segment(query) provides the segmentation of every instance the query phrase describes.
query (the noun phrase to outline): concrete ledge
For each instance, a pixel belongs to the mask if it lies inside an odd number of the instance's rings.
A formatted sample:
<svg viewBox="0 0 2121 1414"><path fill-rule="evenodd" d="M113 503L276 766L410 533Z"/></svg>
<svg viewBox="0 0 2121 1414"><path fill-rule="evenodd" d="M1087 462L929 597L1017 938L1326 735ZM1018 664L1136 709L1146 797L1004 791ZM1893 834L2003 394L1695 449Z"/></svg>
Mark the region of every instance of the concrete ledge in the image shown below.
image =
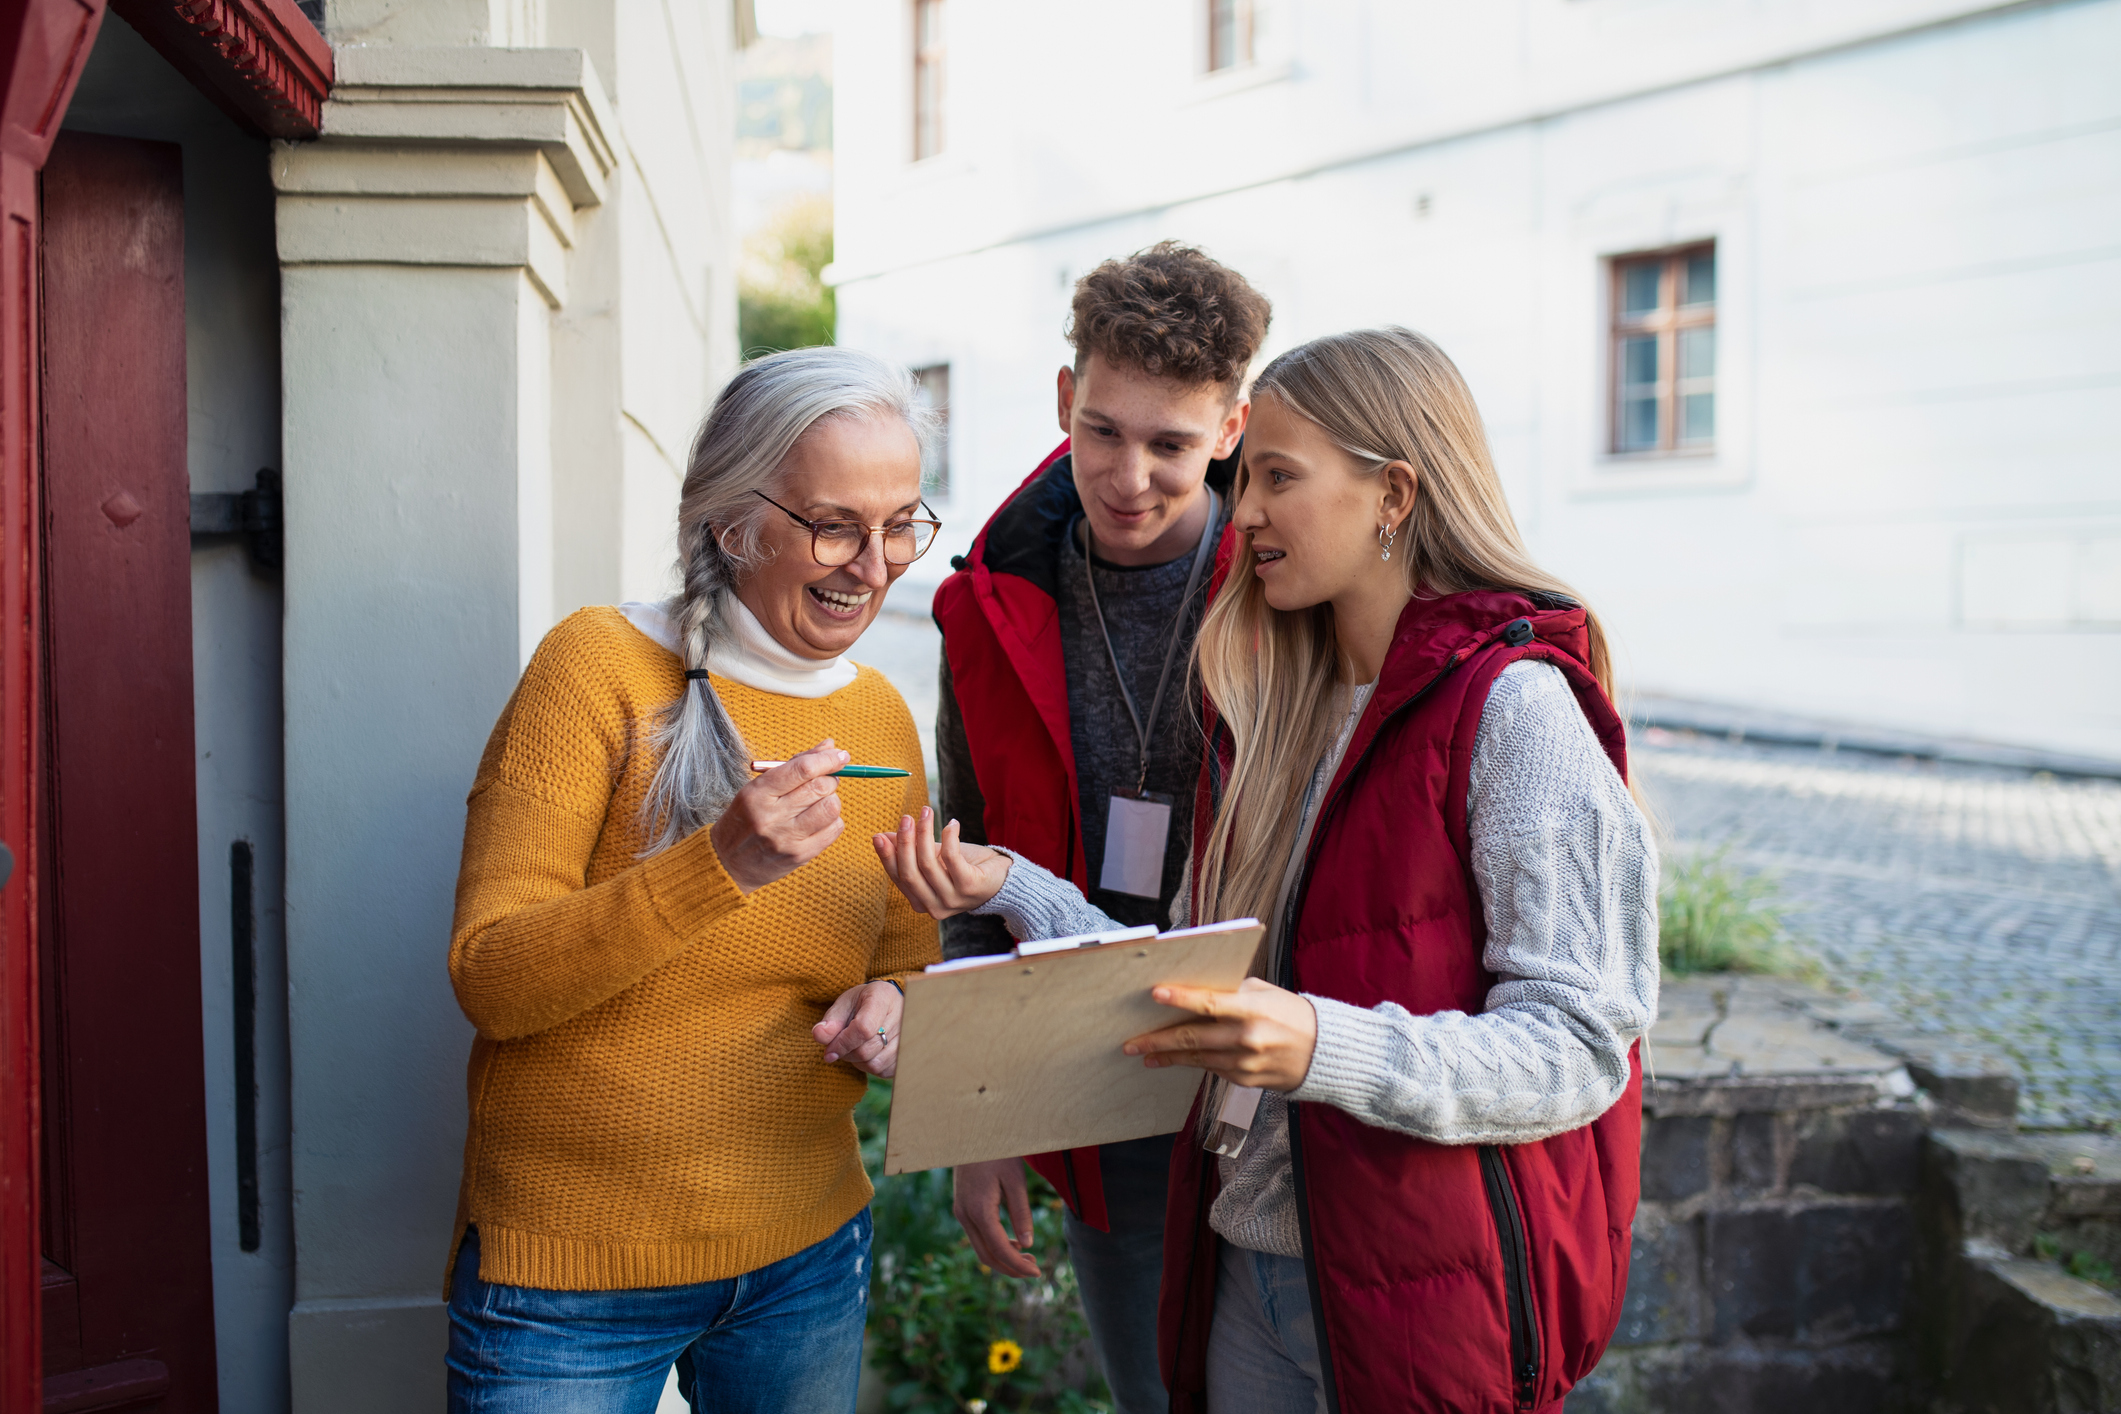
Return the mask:
<svg viewBox="0 0 2121 1414"><path fill-rule="evenodd" d="M1896 1058L1805 1013L1805 1006L1830 1000L1816 989L1787 979L1718 975L1671 979L1661 991L1659 1019L1650 1034L1649 1080L1644 1089L1645 1112L1656 1116L1717 1115L1829 1108L1906 1098L1915 1088Z"/></svg>
<svg viewBox="0 0 2121 1414"><path fill-rule="evenodd" d="M551 308L563 307L567 292L566 242L537 200L482 197L349 197L282 195L277 207L277 238L282 265L409 265L524 269ZM543 165L542 159L530 153L530 160Z"/></svg>
<svg viewBox="0 0 2121 1414"><path fill-rule="evenodd" d="M294 1404L304 1414L375 1414L379 1411L442 1411L446 1397L445 1358L448 1342L447 1310L438 1298L299 1301L289 1315L288 1335Z"/></svg>
<svg viewBox="0 0 2121 1414"><path fill-rule="evenodd" d="M609 176L617 165L617 126L589 57L581 50L375 46L336 50L338 78L323 111L322 140L467 145L522 144L543 150L577 207L601 204Z"/></svg>
<svg viewBox="0 0 2121 1414"><path fill-rule="evenodd" d="M1749 1346L1688 1345L1654 1350L1610 1352L1594 1373L1567 1398L1566 1414L1634 1414L1655 1410L1663 1414L1790 1414L1875 1414L1909 1410L1903 1357L1894 1344L1884 1341L1862 1341L1819 1349L1767 1349Z"/></svg>
<svg viewBox="0 0 2121 1414"><path fill-rule="evenodd" d="M1890 1079L1893 1070L1873 1078L1849 1079L1808 1075L1739 1077L1682 1081L1660 1080L1644 1086L1644 1112L1658 1117L1700 1115L1735 1116L1741 1113L1830 1108L1874 1103L1893 1094Z"/></svg>
<svg viewBox="0 0 2121 1414"><path fill-rule="evenodd" d="M1957 1360L1945 1407L1968 1414L2100 1414L2121 1407L2121 1300L2042 1261L2004 1257L1972 1259L1956 1331Z"/></svg>
<svg viewBox="0 0 2121 1414"><path fill-rule="evenodd" d="M1899 731L1884 727L1652 694L1640 694L1628 705L1630 728L1689 732L1730 741L1862 752L1868 754L1990 766L2095 778L2121 778L2121 760L1966 739Z"/></svg>

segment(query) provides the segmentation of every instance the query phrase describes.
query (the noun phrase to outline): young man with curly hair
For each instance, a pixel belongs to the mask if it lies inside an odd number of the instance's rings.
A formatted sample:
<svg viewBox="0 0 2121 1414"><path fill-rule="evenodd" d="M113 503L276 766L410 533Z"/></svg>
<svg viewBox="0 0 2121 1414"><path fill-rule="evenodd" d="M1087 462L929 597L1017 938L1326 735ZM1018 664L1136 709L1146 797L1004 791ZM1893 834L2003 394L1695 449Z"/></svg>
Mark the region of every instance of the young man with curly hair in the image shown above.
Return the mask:
<svg viewBox="0 0 2121 1414"><path fill-rule="evenodd" d="M996 513L935 595L935 616L944 636L938 733L938 820L958 819L964 839L1010 849L1081 886L1095 905L1124 923L1165 925L1185 861L1201 747L1189 660L1229 513L1227 493L1250 408L1243 383L1270 324L1270 304L1238 274L1197 250L1168 241L1094 269L1077 283L1068 332L1076 357L1058 372L1058 421L1067 438ZM1158 1370L1155 1333L1171 1135L1028 1159L1068 1200L1065 1225L1097 1356L1122 1414L1162 1414L1168 1405ZM963 1167L955 1172L956 1213L984 1264L1011 1276L1035 1276L1023 1163L1013 1159ZM1014 941L996 917L962 916L943 923L946 957L1007 951ZM1014 1243L999 1220L1006 1206Z"/></svg>

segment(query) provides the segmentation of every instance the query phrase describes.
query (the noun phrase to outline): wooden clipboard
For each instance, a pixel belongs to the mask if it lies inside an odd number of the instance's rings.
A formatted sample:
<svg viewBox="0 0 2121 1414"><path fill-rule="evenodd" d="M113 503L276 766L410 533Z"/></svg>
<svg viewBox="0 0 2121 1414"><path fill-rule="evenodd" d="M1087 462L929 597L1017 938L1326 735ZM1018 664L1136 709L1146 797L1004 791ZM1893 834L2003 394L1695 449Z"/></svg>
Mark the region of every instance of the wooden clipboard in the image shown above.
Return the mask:
<svg viewBox="0 0 2121 1414"><path fill-rule="evenodd" d="M908 979L884 1164L887 1175L1122 1141L1181 1129L1204 1072L1188 1065L1151 1070L1119 1049L1125 1041L1191 1015L1151 1001L1150 988L1168 983L1235 991L1253 962L1264 929L1248 919L1151 937L1017 956L962 970L926 974Z"/></svg>

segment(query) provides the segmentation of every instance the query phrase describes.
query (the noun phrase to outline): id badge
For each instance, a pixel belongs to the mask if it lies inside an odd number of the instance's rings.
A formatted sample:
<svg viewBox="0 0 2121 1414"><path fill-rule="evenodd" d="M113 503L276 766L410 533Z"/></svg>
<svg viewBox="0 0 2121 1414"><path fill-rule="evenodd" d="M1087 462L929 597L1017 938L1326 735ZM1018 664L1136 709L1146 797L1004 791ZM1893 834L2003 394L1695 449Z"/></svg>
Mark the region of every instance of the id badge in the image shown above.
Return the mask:
<svg viewBox="0 0 2121 1414"><path fill-rule="evenodd" d="M1205 1147L1211 1152L1223 1157L1236 1158L1241 1152L1254 1121L1262 1093L1260 1088L1230 1084L1226 1088L1215 1126Z"/></svg>
<svg viewBox="0 0 2121 1414"><path fill-rule="evenodd" d="M1168 799L1149 792L1140 797L1110 796L1099 888L1152 899L1160 895L1172 808Z"/></svg>

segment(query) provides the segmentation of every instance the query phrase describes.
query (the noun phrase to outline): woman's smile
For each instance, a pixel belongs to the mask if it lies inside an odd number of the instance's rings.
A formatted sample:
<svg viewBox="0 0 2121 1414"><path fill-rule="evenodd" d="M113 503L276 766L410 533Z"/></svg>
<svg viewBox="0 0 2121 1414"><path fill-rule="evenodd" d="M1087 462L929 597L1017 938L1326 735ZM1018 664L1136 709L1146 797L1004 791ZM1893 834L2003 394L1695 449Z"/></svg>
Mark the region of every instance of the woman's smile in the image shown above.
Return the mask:
<svg viewBox="0 0 2121 1414"><path fill-rule="evenodd" d="M850 622L861 617L866 606L874 594L868 587L850 590L837 589L822 584L807 586L808 594L817 608L831 619Z"/></svg>

